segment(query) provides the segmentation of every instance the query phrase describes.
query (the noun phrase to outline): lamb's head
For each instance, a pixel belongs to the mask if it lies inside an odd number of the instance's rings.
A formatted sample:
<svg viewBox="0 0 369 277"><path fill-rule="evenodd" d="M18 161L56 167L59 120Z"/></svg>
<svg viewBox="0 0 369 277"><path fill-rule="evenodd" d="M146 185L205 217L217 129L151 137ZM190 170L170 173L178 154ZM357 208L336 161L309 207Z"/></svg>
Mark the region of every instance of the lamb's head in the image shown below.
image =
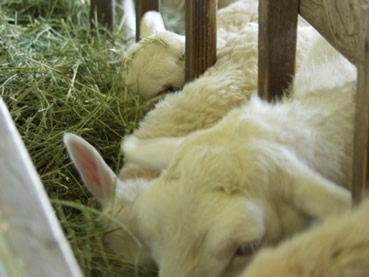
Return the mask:
<svg viewBox="0 0 369 277"><path fill-rule="evenodd" d="M240 138L233 137L234 142L226 141L218 134L211 133L211 130L197 132L186 139L163 139L159 144L157 138L147 156L142 156L146 165L150 163L150 158L155 168L155 157L160 157L158 167L169 161L167 170L140 195L134 205L134 213L137 221L139 233L150 248L154 259L159 266L159 277L177 276L181 277L220 276L236 276L248 262L255 252L264 245L274 244L309 225L312 220L325 218L330 213L340 212L350 207L350 194L299 163L292 154L286 153L276 145L258 141L244 141ZM134 156L134 148L149 150L150 140L142 141L136 139L133 144L130 137L122 148L131 160ZM139 153L135 161L140 163ZM168 146L163 142L167 140Z"/></svg>
<svg viewBox="0 0 369 277"><path fill-rule="evenodd" d="M70 156L88 189L101 205L104 215L101 219L102 223L106 225L107 232L104 237L104 241L111 247L111 249L122 256L126 262L134 264L149 265L154 265L151 256L150 251L142 241L138 234L136 221L132 213L132 207L135 200L141 192L151 181L156 175L152 171L148 171L147 178L127 178L123 180L117 177L104 161L95 148L80 137L72 134L65 134L64 141ZM127 169L119 175L128 175ZM130 172L135 172L133 168Z"/></svg>
<svg viewBox="0 0 369 277"><path fill-rule="evenodd" d="M265 232L264 214L256 202L246 200L241 196L232 196L216 191L203 195L198 199L187 197L162 198L158 197L154 198L151 190L141 199L143 203L137 203L137 215L143 237L151 247L153 257L159 267L160 276L192 276L196 277L205 276L236 276L263 243ZM177 184L170 190L180 189ZM168 193L168 189L160 192ZM194 205L192 201L199 201Z"/></svg>
<svg viewBox="0 0 369 277"><path fill-rule="evenodd" d="M138 198L134 206L135 216L139 225L140 234L152 251L152 255L159 268L159 276L163 277L174 276L182 277L189 276L197 277L204 276L234 276L242 270L256 251L265 243L271 243L271 236L267 235L265 220L265 210L270 210L257 196L259 192L254 191L254 199L251 194L246 197L239 191L229 191L221 184L236 182L237 169L232 168L222 169L229 166L218 163L219 167L214 164L212 168L202 168L200 160L207 163L214 158L220 158L224 153L220 148L219 155L212 155L203 149L194 149L187 158L196 153L195 159L190 159L193 165L183 166L184 161L180 162L176 168L170 168L163 176L152 183Z"/></svg>
<svg viewBox="0 0 369 277"><path fill-rule="evenodd" d="M126 53L124 60L126 74L125 77L126 84L129 90L139 94L145 98L152 98L158 95L177 90L183 88L185 81L185 68L184 64L185 42L185 37L172 32L166 31L164 26L160 27L145 28L145 37L131 47ZM148 18L151 18L153 14L158 15L153 12L144 15L143 21Z"/></svg>

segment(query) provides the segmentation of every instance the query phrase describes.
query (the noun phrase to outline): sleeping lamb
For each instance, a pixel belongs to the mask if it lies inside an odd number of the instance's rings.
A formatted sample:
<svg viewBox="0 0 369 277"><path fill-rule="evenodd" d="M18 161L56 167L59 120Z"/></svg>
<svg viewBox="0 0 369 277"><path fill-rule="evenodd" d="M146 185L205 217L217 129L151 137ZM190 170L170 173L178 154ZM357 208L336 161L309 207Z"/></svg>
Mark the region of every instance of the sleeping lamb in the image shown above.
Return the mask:
<svg viewBox="0 0 369 277"><path fill-rule="evenodd" d="M136 220L138 233L151 251L151 255L159 267L159 277L233 276L237 275L257 250L265 245L272 245L308 227L312 220L321 220L350 208L351 168L354 103L356 68L340 56L335 54L321 57L313 62L308 61L296 76L294 95L279 103L267 103L254 96L243 107L234 109L213 127L195 132L185 137L170 138L140 139L134 136L126 138L122 148L128 162L165 171L140 194L133 205L133 216ZM312 57L322 55L318 46L311 53Z"/></svg>
<svg viewBox="0 0 369 277"><path fill-rule="evenodd" d="M294 96L276 104L268 104L255 97L241 108L235 108L217 124L211 128L193 133L187 137L143 139L133 136L126 139L123 148L128 164L137 164L157 170L167 168L159 178L149 182L157 175L141 178L127 179L123 182L108 168L94 148L80 138L73 135L65 135L65 142L71 156L89 189L103 205L105 211L112 211L113 215L126 224L142 243L139 263L157 262L161 276L234 276L239 273L253 253L261 246L276 243L309 225L313 219L320 220L347 209L350 205L350 193L338 185L350 187L350 180L353 104L355 70L352 65L338 57L325 55L317 46L311 53L308 61L296 77ZM120 253L134 261L138 248L124 231L108 239L112 245L123 248Z"/></svg>

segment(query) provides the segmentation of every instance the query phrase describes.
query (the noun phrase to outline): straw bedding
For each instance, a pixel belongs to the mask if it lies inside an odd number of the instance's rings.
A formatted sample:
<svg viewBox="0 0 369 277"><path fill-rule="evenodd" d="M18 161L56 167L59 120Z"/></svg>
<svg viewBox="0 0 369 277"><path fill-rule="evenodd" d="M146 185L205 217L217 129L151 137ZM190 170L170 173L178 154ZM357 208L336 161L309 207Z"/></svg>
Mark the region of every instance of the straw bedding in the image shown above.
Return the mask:
<svg viewBox="0 0 369 277"><path fill-rule="evenodd" d="M147 110L151 108L152 103L143 101L126 90L124 83L122 56L129 45L133 42L133 38L126 33L119 21L113 33L98 25L90 30L89 17L89 2L82 0L3 0L0 4L0 95L7 105L51 200L64 231L85 276L155 276L155 272L148 268L140 268L124 263L124 260L105 247L101 239L104 233L109 231L98 225L95 220L100 216L98 205L93 197L88 193L70 162L62 143L62 136L66 131L80 135L93 144L112 168L117 171L122 165L119 149L121 138L134 129ZM166 18L168 23L179 31L183 30L180 18L169 14Z"/></svg>

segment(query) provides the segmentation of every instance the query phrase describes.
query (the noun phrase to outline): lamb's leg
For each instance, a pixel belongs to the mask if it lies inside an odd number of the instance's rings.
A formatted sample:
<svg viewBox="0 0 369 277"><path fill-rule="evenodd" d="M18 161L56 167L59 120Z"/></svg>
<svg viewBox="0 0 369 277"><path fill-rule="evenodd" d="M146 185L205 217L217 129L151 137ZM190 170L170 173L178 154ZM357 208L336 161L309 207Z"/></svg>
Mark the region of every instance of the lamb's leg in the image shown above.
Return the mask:
<svg viewBox="0 0 369 277"><path fill-rule="evenodd" d="M167 168L173 157L176 150L185 138L181 137L177 138L160 138L144 140L141 140L133 136L127 136L124 140L122 144L121 149L125 159L125 163L131 163L140 165L159 170Z"/></svg>
<svg viewBox="0 0 369 277"><path fill-rule="evenodd" d="M282 169L282 177L280 177L281 182L276 184L278 194L285 200L302 212L318 220L322 220L334 214L339 214L351 208L351 193L344 188L339 186L325 178L318 173L299 162L294 161L283 167L288 169L288 171Z"/></svg>

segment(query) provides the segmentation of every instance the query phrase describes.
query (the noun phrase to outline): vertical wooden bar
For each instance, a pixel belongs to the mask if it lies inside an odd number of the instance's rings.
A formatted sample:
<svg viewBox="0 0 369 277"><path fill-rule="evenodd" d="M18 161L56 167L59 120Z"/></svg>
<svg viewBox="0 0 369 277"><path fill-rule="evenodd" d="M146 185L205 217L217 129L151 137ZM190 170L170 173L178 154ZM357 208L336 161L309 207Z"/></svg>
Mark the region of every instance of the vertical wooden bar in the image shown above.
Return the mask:
<svg viewBox="0 0 369 277"><path fill-rule="evenodd" d="M297 0L263 0L259 2L259 16L258 75L258 95L270 101L281 96L285 89L289 87L295 73L295 63L297 31L297 20L299 4Z"/></svg>
<svg viewBox="0 0 369 277"><path fill-rule="evenodd" d="M139 41L140 39L140 22L142 17L147 11L151 11L151 10L155 11L159 11L160 9L160 0L136 0L136 41Z"/></svg>
<svg viewBox="0 0 369 277"><path fill-rule="evenodd" d="M115 0L91 0L90 9L90 20L92 24L92 26L94 26L93 22L95 19L95 11L97 15L97 19L99 23L109 28L109 29L113 29L114 25L115 15Z"/></svg>
<svg viewBox="0 0 369 277"><path fill-rule="evenodd" d="M185 55L186 73L186 81L189 81L199 76L209 67L215 64L216 60L216 15L217 5L216 0L186 0L186 23L185 27L186 41Z"/></svg>
<svg viewBox="0 0 369 277"><path fill-rule="evenodd" d="M353 163L353 183L352 194L354 203L357 203L368 195L369 185L369 106L369 4L366 4L362 7L360 19L360 31L359 38L360 48L358 67L358 86L356 98L356 106L355 129L354 140Z"/></svg>

